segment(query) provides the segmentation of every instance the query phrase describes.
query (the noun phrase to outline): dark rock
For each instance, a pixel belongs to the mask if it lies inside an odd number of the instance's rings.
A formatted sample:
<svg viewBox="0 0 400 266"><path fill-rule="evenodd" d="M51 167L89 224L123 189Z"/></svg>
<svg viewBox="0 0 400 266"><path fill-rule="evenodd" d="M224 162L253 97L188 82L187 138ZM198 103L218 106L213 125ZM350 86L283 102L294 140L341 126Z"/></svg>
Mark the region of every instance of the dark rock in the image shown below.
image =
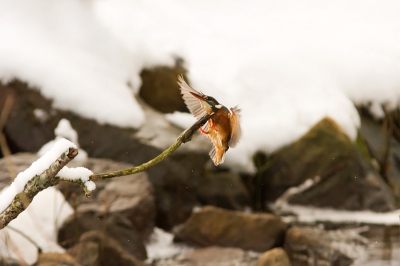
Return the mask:
<svg viewBox="0 0 400 266"><path fill-rule="evenodd" d="M246 207L251 206L250 200L250 196L239 175L231 172L218 172L214 173L210 173L208 174L200 180L197 190L197 194L202 205L211 205L227 209L242 210Z"/></svg>
<svg viewBox="0 0 400 266"><path fill-rule="evenodd" d="M297 266L320 265L345 266L353 264L353 260L345 254L339 251L334 245L335 242L322 230L308 228L292 227L287 231L285 241L284 247L292 263Z"/></svg>
<svg viewBox="0 0 400 266"><path fill-rule="evenodd" d="M4 133L11 150L13 153L21 151L32 152L36 152L46 143L54 138L54 133L53 131L59 120L50 119L48 118L57 112L51 107L51 101L42 97L38 91L33 89L29 90L27 84L16 80L4 84L0 84L0 110L3 110L7 97L13 97L13 103L10 114L4 127ZM40 116L36 115L35 114L39 110L44 114Z"/></svg>
<svg viewBox="0 0 400 266"><path fill-rule="evenodd" d="M38 266L54 266L58 265L69 266L80 266L80 264L72 257L68 254L64 253L41 253L43 254L39 254L37 262L33 265Z"/></svg>
<svg viewBox="0 0 400 266"><path fill-rule="evenodd" d="M384 129L380 123L366 116L361 116L361 125L359 133L360 137L360 141L359 142L365 142L366 148L365 152L372 162L379 166L377 170L379 170L393 189L397 192L397 197L400 198L400 143L394 136L388 136L388 132ZM388 137L391 137L388 141L388 147L384 147ZM387 151L387 161L383 161L385 154Z"/></svg>
<svg viewBox="0 0 400 266"><path fill-rule="evenodd" d="M290 260L289 259L284 249L280 248L275 248L265 252L259 257L257 262L257 266L291 266Z"/></svg>
<svg viewBox="0 0 400 266"><path fill-rule="evenodd" d="M140 173L135 175L104 180L96 181L97 188L90 199L86 199L81 192L79 197L69 197L71 204L76 207L76 211L75 215L66 220L59 231L58 239L64 247L71 247L84 232L91 230L98 230L104 232L108 235L112 235L126 250L140 259L146 259L147 255L143 243L151 233L154 225L155 213L155 203L153 189L145 173ZM92 170L97 168L93 165L99 165L96 170L107 169L112 166L122 169L128 168L128 164L116 163L109 160L99 159L89 159L87 165L92 166ZM69 186L61 189L66 194L72 190ZM79 163L87 166L83 161Z"/></svg>
<svg viewBox="0 0 400 266"><path fill-rule="evenodd" d="M165 171L162 175L149 175L151 181L155 189L157 208L156 226L169 230L174 226L183 222L189 217L194 207L200 205L196 193L197 188L204 170L204 166L209 159L209 157L205 154L194 154L196 153L178 154L166 158L163 167Z"/></svg>
<svg viewBox="0 0 400 266"><path fill-rule="evenodd" d="M79 245L78 247L70 249L68 252L74 254L78 254L78 252L81 252L81 256L77 256L82 259L85 251L89 251L93 253L85 258L93 259L98 255L98 260L90 265L109 265L132 266L139 266L143 264L133 255L127 251L121 246L119 242L112 237L106 235L101 232L97 231L88 231L80 237L79 243L92 243L92 244ZM97 253L94 249L93 243L97 243ZM84 250L78 251L78 248L85 248Z"/></svg>
<svg viewBox="0 0 400 266"><path fill-rule="evenodd" d="M248 214L235 211L231 211L209 206L205 206L200 212L193 212L189 219L181 226L177 230L175 237L175 241L183 241L190 244L201 246L208 246L217 245L227 247L236 247L249 250L264 251L281 244L283 240L284 235L287 225L277 216L270 214Z"/></svg>
<svg viewBox="0 0 400 266"><path fill-rule="evenodd" d="M326 118L321 121L299 140L275 153L268 163L272 164L262 175L262 181L265 189L264 198L268 201L273 201L289 188L300 185L306 180L319 176L321 181L314 186L292 197L288 203L353 210L369 209L375 211L386 211L394 209L394 198L388 186L366 160L356 146L332 119Z"/></svg>
<svg viewBox="0 0 400 266"><path fill-rule="evenodd" d="M140 89L140 97L149 105L155 109L164 113L171 113L175 111L182 111L180 112L188 111L182 99L177 81L178 76L187 72L182 66L178 65L172 68L164 66L160 66L149 69L144 69L140 74L142 81L142 85Z"/></svg>
<svg viewBox="0 0 400 266"><path fill-rule="evenodd" d="M176 140L182 130L170 124L164 116L144 106L148 123L139 129L121 128L108 125L100 125L96 121L80 117L74 113L53 109L50 101L41 96L36 90L29 88L27 84L18 81L1 86L0 90L5 96L5 92L15 95L15 101L12 112L5 126L5 136L13 148L13 152L20 151L36 152L43 145L54 138L53 130L62 117L69 120L72 126L78 133L80 147L88 153L89 157L106 158L135 165L139 165L155 157ZM174 226L185 221L189 216L193 207L200 204L196 194L196 188L204 170L204 165L210 160L207 154L211 144L201 136L194 136L190 144L182 145L180 149L163 161L147 170L149 178L155 189L157 212L156 222L158 227L169 230ZM41 110L42 116L34 115L37 109Z"/></svg>
<svg viewBox="0 0 400 266"><path fill-rule="evenodd" d="M100 230L106 235L112 236L125 250L139 259L143 260L147 258L147 254L140 234L128 219L119 215L114 215L108 218L101 215L101 213L97 218L95 212L83 212L75 215L66 220L58 232L58 243L65 248L69 248L75 245L78 241L82 234L91 230Z"/></svg>
<svg viewBox="0 0 400 266"><path fill-rule="evenodd" d="M100 252L99 254L100 249L99 244L100 243L87 241L88 242L80 242L71 248L67 250L67 253L73 257L77 262L83 266L99 266Z"/></svg>

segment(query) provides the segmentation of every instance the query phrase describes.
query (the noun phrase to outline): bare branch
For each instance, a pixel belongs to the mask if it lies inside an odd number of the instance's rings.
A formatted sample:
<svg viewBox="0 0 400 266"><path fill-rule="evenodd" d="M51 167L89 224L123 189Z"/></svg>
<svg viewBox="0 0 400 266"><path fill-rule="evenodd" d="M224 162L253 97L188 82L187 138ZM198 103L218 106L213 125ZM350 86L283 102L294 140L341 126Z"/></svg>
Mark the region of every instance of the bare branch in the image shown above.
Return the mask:
<svg viewBox="0 0 400 266"><path fill-rule="evenodd" d="M141 165L135 167L117 171L106 173L94 174L89 177L90 180L97 180L110 178L129 175L134 174L145 171L147 169L157 164L163 160L173 152L183 143L190 141L194 133L202 126L211 118L213 114L206 114L194 124L189 128L182 133L180 135L176 141L167 149L159 155L153 159Z"/></svg>

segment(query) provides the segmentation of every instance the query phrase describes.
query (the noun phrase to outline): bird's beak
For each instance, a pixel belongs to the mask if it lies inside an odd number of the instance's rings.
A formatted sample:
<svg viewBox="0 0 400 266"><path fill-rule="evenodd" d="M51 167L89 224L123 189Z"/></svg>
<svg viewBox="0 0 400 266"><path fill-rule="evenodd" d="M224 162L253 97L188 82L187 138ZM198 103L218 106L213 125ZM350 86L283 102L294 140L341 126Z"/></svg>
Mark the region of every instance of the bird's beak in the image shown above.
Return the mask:
<svg viewBox="0 0 400 266"><path fill-rule="evenodd" d="M202 97L199 95L192 92L190 92L194 97L200 100L204 101L203 97Z"/></svg>

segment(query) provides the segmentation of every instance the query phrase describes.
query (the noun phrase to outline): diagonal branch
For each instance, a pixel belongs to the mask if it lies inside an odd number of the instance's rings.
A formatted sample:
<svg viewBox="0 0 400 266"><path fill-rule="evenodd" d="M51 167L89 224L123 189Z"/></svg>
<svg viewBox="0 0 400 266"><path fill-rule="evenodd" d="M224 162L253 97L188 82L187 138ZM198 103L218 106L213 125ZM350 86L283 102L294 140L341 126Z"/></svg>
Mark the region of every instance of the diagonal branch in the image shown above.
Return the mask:
<svg viewBox="0 0 400 266"><path fill-rule="evenodd" d="M89 177L91 181L110 178L129 175L138 173L144 171L153 166L157 164L163 160L178 148L183 143L190 141L194 133L210 119L214 114L206 114L194 124L189 128L182 133L180 135L178 138L171 146L156 157L147 162L135 167L116 171L107 173L94 174Z"/></svg>
<svg viewBox="0 0 400 266"><path fill-rule="evenodd" d="M25 186L22 192L16 195L11 203L0 215L0 230L6 226L29 206L35 196L41 191L51 186L57 185L60 181L60 178L56 176L59 171L78 154L78 150L74 148L69 148L69 150L65 151L55 162L51 164L49 168L44 171L43 173L32 178Z"/></svg>

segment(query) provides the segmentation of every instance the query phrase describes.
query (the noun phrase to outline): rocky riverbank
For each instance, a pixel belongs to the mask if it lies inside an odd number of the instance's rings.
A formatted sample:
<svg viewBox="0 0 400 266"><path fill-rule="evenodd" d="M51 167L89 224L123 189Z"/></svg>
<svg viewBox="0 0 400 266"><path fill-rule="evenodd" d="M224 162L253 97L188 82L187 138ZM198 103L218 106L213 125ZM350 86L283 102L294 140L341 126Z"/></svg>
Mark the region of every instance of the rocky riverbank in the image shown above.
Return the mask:
<svg viewBox="0 0 400 266"><path fill-rule="evenodd" d="M58 187L74 210L73 215L66 220L57 233L59 243L66 251L64 255L40 254L37 265L52 265L48 261L64 261L69 265L282 265L350 265L359 259L368 257L369 238L363 237L370 231L361 223L349 225L337 223L334 227L328 223L306 224L289 218L297 215L275 207L283 203L293 205L353 211L368 210L384 214L399 208L400 166L399 122L399 112L388 113L384 121L375 121L360 108L362 122L357 143L352 142L335 122L328 117L316 124L300 139L270 155L259 153L253 157L257 173L235 173L223 167L214 167L208 156L209 142L198 135L164 161L144 173L96 182L97 187L91 199L87 199L78 186L62 184ZM79 136L80 147L87 151L90 158L85 161L73 161L69 166L84 166L97 173L127 168L145 162L154 157L174 141L183 129L169 123L162 112L184 109L174 79L166 78L179 73L179 69L159 68L142 72L143 83L140 102L145 111L148 123L139 130L117 128L80 117L74 113L53 109L50 100L44 98L38 92L19 81L3 84L0 89L0 110L9 94L14 97L14 104L4 128L6 138L13 155L12 162L17 172L25 169L37 158L34 154L41 146L54 138L54 129L62 117L68 119ZM148 258L146 248L156 227L173 233L174 242L194 247L190 251L165 258ZM13 174L5 158L0 160L0 188L9 184ZM161 84L153 82L159 75L165 75ZM311 185L301 188L309 180L315 180ZM176 100L165 99L165 92ZM151 102L145 101L151 93ZM156 111L157 106L164 106Z"/></svg>

